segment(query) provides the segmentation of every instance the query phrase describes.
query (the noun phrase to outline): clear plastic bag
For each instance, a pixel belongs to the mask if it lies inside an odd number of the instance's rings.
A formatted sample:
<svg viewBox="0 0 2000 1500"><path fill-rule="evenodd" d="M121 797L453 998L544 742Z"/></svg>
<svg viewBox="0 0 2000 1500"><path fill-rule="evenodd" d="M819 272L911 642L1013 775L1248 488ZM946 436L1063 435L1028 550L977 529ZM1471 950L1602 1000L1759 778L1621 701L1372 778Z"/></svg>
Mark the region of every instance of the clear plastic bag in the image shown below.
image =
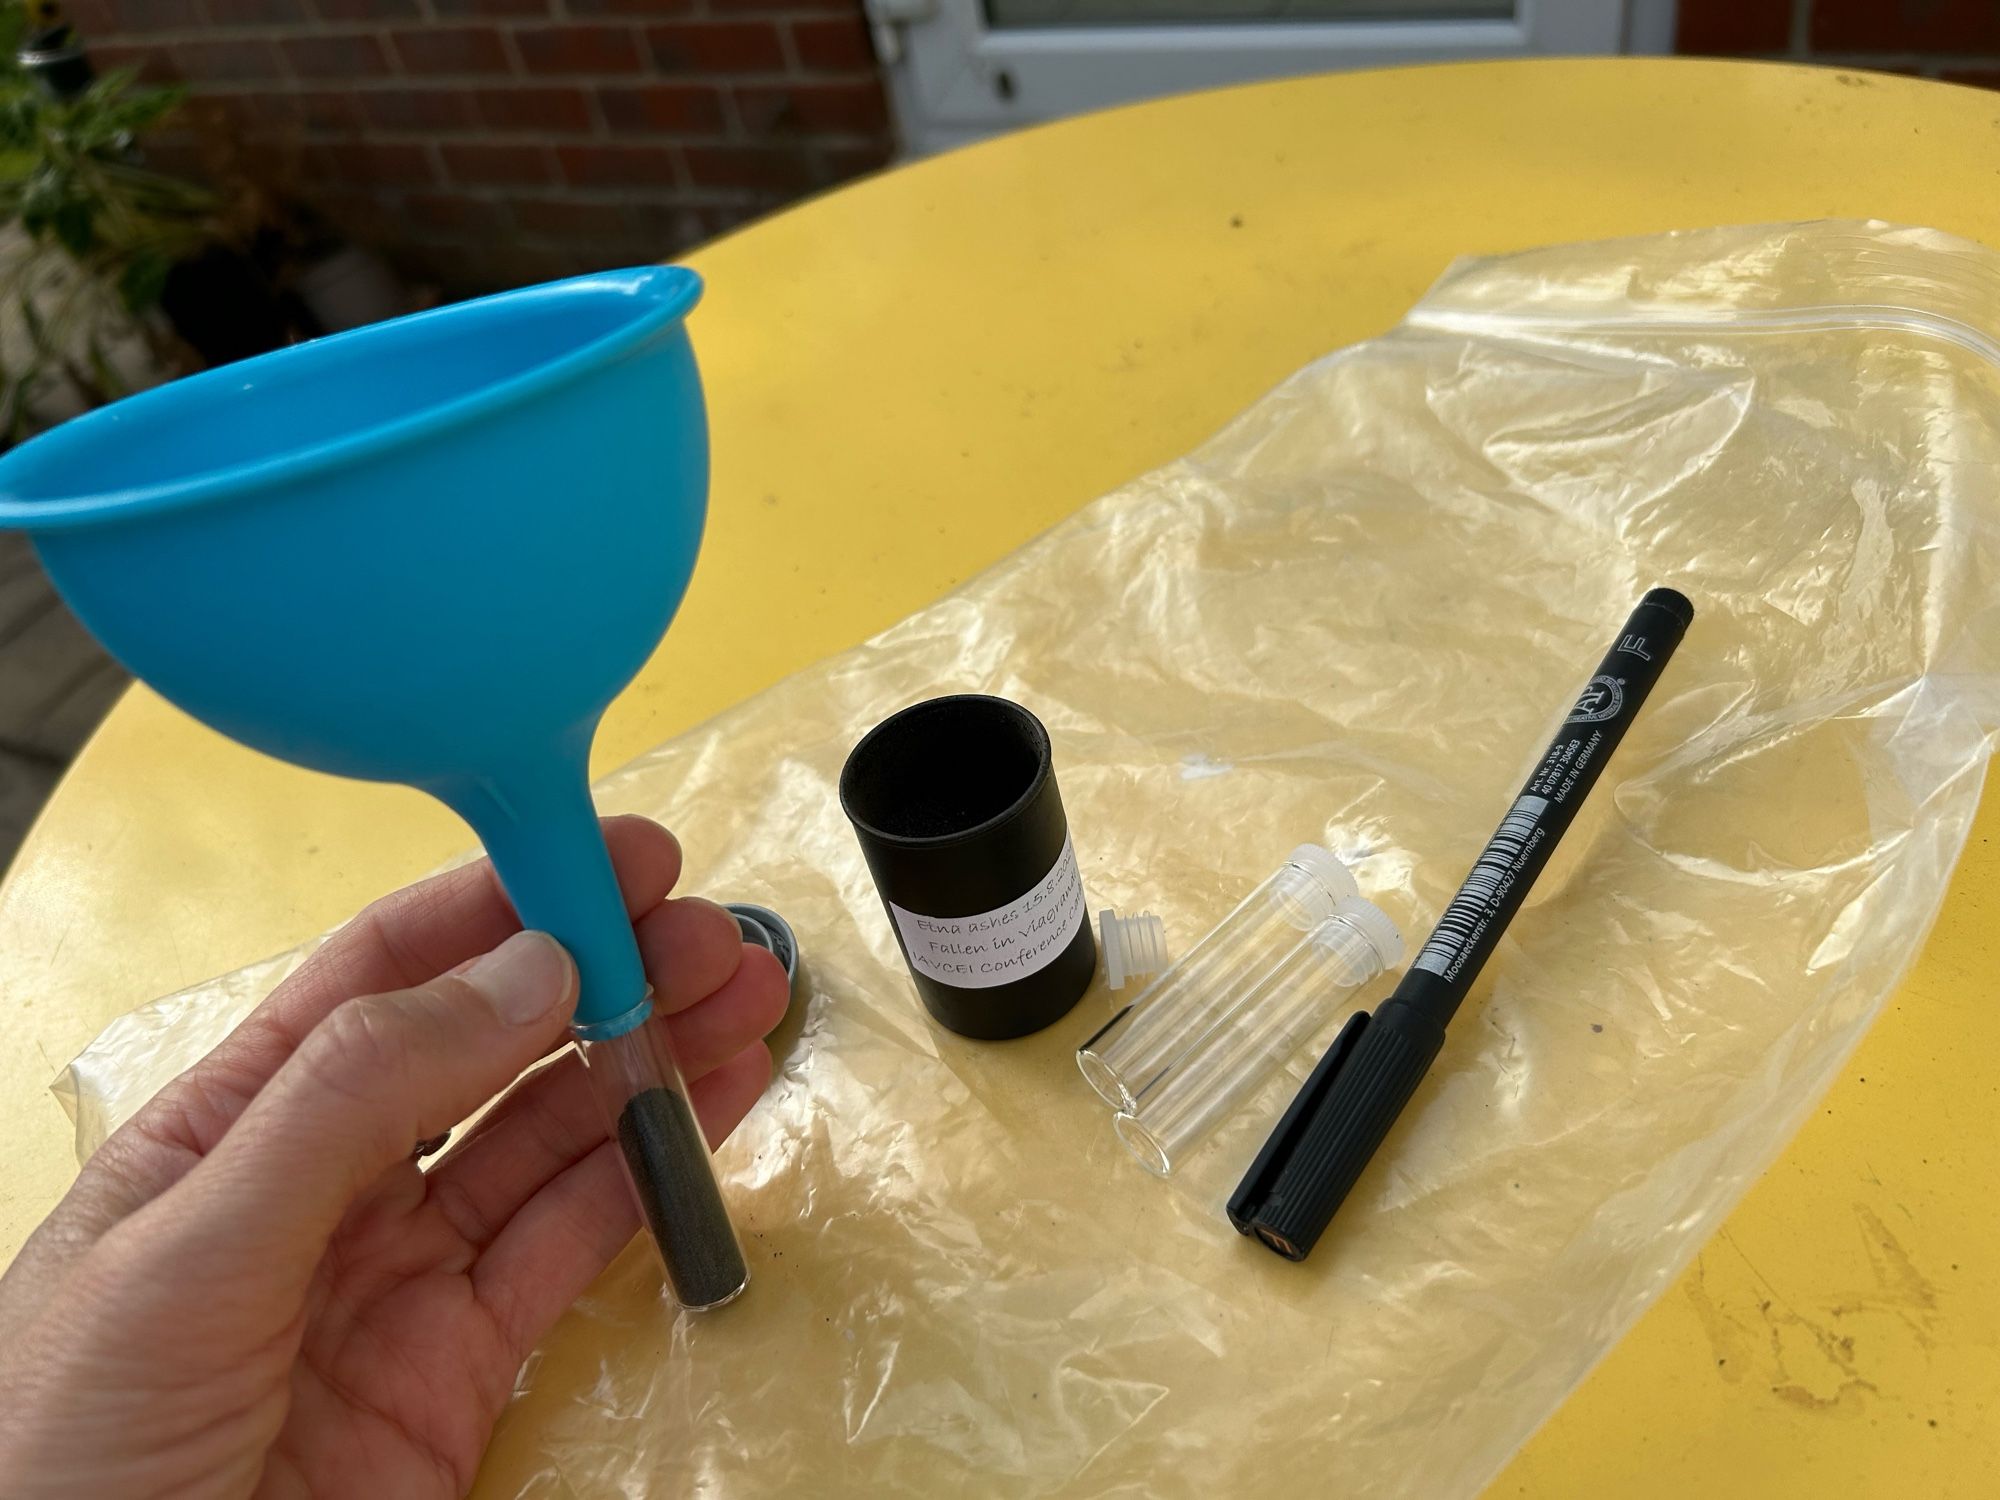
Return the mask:
<svg viewBox="0 0 2000 1500"><path fill-rule="evenodd" d="M1456 268L1394 331L1305 368L1193 455L1104 498L935 606L649 755L604 783L601 804L672 822L690 853L693 888L776 906L801 934L811 991L769 1094L720 1157L754 1272L749 1294L723 1313L674 1319L645 1246L630 1248L525 1368L479 1483L483 1495L1172 1496L1261 1491L1432 1499L1475 1492L1682 1268L1826 1086L1924 941L1979 796L2000 683L2000 578L1992 479L2000 460L2000 258L1932 231L1830 224L1722 230L1535 252ZM1311 1054L1168 1184L1127 1161L1071 1055L1108 1012L1096 991L1063 1023L1018 1044L967 1043L926 1022L833 793L843 754L865 728L916 697L962 688L1016 696L1047 722L1092 905L1159 910L1184 948L1300 840L1326 841L1409 934L1426 932L1630 603L1654 583L1686 591L1699 614L1675 662L1457 1021L1440 1062L1310 1263L1287 1264L1231 1232L1217 1206ZM291 954L118 1022L65 1078L86 1148L298 960Z"/></svg>

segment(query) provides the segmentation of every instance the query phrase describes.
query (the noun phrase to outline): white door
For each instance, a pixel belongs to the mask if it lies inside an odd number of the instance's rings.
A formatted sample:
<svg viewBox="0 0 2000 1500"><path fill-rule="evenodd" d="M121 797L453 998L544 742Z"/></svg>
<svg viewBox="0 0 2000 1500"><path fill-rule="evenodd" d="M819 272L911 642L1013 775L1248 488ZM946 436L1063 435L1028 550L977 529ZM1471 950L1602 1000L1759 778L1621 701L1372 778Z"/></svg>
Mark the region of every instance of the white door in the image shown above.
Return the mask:
<svg viewBox="0 0 2000 1500"><path fill-rule="evenodd" d="M1535 54L1602 54L1669 50L1675 0L866 0L905 144L913 152L926 153L1027 123L1178 91L1319 71L1452 59L1497 58Z"/></svg>

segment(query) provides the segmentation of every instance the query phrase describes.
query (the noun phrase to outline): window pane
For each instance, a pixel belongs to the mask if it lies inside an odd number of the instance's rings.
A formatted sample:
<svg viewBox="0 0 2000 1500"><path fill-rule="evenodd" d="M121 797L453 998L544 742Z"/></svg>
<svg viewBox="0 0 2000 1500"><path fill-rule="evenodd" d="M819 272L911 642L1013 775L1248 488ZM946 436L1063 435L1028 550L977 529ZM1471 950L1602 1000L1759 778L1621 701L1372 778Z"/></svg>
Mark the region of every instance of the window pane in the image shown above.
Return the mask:
<svg viewBox="0 0 2000 1500"><path fill-rule="evenodd" d="M991 28L1229 23L1261 21L1370 21L1509 20L1516 14L1515 0L983 0Z"/></svg>

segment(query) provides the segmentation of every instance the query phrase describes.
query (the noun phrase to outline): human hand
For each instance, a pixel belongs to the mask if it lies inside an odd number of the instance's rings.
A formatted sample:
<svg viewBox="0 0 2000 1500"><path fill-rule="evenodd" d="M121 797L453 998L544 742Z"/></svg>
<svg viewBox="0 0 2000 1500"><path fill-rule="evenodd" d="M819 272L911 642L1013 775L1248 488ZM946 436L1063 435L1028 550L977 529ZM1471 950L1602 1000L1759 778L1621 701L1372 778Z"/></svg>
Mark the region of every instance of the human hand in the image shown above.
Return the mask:
<svg viewBox="0 0 2000 1500"><path fill-rule="evenodd" d="M172 1083L97 1151L0 1282L0 1495L415 1497L464 1493L529 1349L629 1240L640 1223L618 1157L574 1051L529 1076L425 1172L411 1148L450 1129L564 1040L576 996L575 967L549 937L524 933L485 863L425 881L373 905L320 949L207 1058ZM732 917L709 902L666 899L680 872L680 848L662 827L623 817L604 826L660 1010L711 1145L725 1138L767 1086L771 1060L761 1040L785 1010L787 980L771 954L743 945Z"/></svg>

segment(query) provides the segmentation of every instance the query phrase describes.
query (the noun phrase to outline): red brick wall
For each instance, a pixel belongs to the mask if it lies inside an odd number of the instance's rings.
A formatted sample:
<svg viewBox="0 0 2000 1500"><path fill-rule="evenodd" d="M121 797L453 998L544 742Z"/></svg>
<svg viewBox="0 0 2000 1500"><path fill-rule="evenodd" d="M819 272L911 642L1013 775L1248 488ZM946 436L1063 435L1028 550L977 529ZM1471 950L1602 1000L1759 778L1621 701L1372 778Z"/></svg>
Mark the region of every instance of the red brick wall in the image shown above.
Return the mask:
<svg viewBox="0 0 2000 1500"><path fill-rule="evenodd" d="M148 79L185 81L210 127L202 143L186 132L160 142L152 155L165 166L194 171L222 132L257 175L319 208L348 235L459 291L666 257L787 201L884 164L893 148L885 97L858 0L68 0L66 10L101 70L136 66Z"/></svg>
<svg viewBox="0 0 2000 1500"><path fill-rule="evenodd" d="M1984 86L2000 86L2000 0L1678 0L1678 50L1689 54L1757 57L1822 63L1904 73Z"/></svg>

